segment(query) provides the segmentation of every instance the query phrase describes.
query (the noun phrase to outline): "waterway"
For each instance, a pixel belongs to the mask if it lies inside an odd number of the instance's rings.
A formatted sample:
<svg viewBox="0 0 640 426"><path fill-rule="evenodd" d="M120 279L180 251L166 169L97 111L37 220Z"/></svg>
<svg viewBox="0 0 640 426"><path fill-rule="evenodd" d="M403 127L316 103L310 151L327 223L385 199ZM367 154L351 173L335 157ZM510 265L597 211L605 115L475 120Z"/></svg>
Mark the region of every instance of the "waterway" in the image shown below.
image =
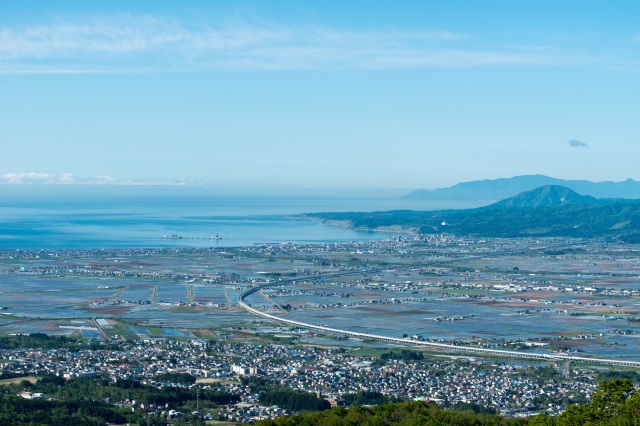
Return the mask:
<svg viewBox="0 0 640 426"><path fill-rule="evenodd" d="M189 188L72 188L49 186L15 186L5 185L0 187L0 249L71 249L94 248L245 246L258 243L291 241L314 242L386 239L388 234L357 231L323 225L291 216L300 213L336 211L368 211L402 209L429 210L442 208L473 207L475 203L429 202L403 199L400 194L336 195L278 195L257 193L241 195Z"/></svg>

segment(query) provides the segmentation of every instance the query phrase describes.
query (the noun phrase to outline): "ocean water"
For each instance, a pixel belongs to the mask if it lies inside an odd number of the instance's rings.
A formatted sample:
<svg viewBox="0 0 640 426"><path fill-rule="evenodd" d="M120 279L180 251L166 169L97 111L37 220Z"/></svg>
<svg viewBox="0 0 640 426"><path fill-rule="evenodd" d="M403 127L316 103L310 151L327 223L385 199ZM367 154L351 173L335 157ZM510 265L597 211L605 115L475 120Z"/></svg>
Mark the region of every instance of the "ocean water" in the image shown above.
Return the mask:
<svg viewBox="0 0 640 426"><path fill-rule="evenodd" d="M426 210L470 206L456 203L405 200L396 195L310 195L273 195L251 194L246 195L210 194L203 190L127 188L66 188L5 186L0 189L0 249L70 249L242 246L272 242L316 242L387 239L389 234L349 230L292 217L301 213L340 211L376 211L402 209Z"/></svg>

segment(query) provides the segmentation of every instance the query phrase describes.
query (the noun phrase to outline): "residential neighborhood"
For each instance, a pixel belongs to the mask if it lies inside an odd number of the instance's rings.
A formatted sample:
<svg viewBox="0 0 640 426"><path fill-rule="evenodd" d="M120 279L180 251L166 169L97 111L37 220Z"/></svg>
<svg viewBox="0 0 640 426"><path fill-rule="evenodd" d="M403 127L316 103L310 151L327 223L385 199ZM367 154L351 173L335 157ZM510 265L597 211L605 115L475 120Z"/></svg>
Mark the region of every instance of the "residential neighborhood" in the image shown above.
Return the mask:
<svg viewBox="0 0 640 426"><path fill-rule="evenodd" d="M197 414L205 417L246 423L291 414L291 410L261 404L259 394L254 391L251 378L259 378L276 386L314 393L320 398L327 399L332 406L343 405L345 395L361 392L379 394L399 400L417 400L434 401L447 406L459 403L473 403L490 408L509 416L524 416L542 411L557 415L568 403L588 401L597 386L594 370L574 370L565 381L558 368L506 363L501 360L489 360L464 357L430 356L422 360L388 359L382 363L378 357L362 355L357 351L306 346L258 345L221 341L191 340L187 341L139 341L132 344L122 343L121 350L93 350L71 351L60 349L37 350L5 349L0 351L2 373L35 377L53 374L67 380L107 378L111 381L134 380L156 387L187 387L191 389L212 390L236 395L240 402ZM162 405L141 405L133 401L109 401L116 404L160 416L176 417L183 414ZM197 382L189 385L160 381L154 378L166 373L183 373L195 377ZM46 398L46 395L26 391L20 394L23 398ZM547 376L537 373L541 368L547 372Z"/></svg>

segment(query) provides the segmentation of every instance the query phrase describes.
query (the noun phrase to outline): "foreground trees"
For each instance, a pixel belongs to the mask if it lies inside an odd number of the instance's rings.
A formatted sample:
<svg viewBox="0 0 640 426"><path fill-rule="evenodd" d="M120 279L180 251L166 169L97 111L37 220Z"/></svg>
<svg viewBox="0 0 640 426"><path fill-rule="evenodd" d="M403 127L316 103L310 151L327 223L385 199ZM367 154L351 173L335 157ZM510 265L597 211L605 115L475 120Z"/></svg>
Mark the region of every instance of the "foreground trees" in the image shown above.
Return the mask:
<svg viewBox="0 0 640 426"><path fill-rule="evenodd" d="M505 425L525 425L527 420L510 419L491 414L476 414L473 410L458 411L441 409L437 404L418 401L409 402L386 404L373 407L362 407L358 406L347 409L340 407L325 411L262 421L257 424L264 426L313 426L317 425L354 426L369 426L401 425L416 426L420 425L441 426L455 425L462 426Z"/></svg>
<svg viewBox="0 0 640 426"><path fill-rule="evenodd" d="M196 390L183 387L166 387L158 388L143 384L135 380L119 380L112 382L104 377L68 380L52 375L41 376L36 384L25 380L15 383L8 383L0 385L0 425L91 425L112 423L117 424L135 424L166 425L169 421L161 415L163 410L175 409L187 413L196 409L197 404L202 409L237 403L241 399L236 395L204 389L196 395ZM179 419L172 419L171 424L205 424L201 420L191 416L186 416ZM16 395L22 391L43 393L47 399L26 399ZM170 376L175 379L192 380L186 375ZM118 402L135 400L137 404L123 404Z"/></svg>
<svg viewBox="0 0 640 426"><path fill-rule="evenodd" d="M598 391L593 394L591 402L585 404L569 406L564 413L556 418L551 418L542 416L531 419L530 425L569 426L588 425L609 426L640 425L640 392L636 391L632 381L628 379L612 379L614 380L601 382Z"/></svg>
<svg viewBox="0 0 640 426"><path fill-rule="evenodd" d="M564 413L554 419L543 415L531 417L527 419L510 419L489 413L483 413L479 410L467 409L463 406L450 410L443 409L434 403L412 402L385 404L373 407L355 407L348 409L341 407L325 411L281 418L259 422L263 426L319 426L324 425L349 426L353 425L390 426L419 426L423 425L436 426L456 425L461 426L504 425L557 426L631 426L640 425L640 392L636 391L633 382L628 379L615 379L601 382L598 391L593 394L590 403L572 405L567 408Z"/></svg>
<svg viewBox="0 0 640 426"><path fill-rule="evenodd" d="M598 391L594 393L588 403L571 405L558 417L552 418L543 415L518 419L502 417L474 404L458 404L449 409L443 409L436 404L418 401L395 403L388 403L370 407L356 406L349 408L342 407L258 422L264 426L318 426L325 425L418 426L422 425L437 426L453 425L464 426L583 426L640 426L640 394L630 379L614 379L601 382ZM5 384L0 395L0 424L23 425L88 425L111 423L166 424L168 419L126 406L117 406L107 402L132 399L149 404L161 403L165 406L186 409L196 396L192 389L170 388L157 389L132 380L120 380L114 383L103 380L90 380L78 379L67 381L55 376L45 376L35 385L27 381L14 384ZM289 405L298 410L324 410L329 403L314 394L281 388L268 388L261 392L261 402L283 406ZM226 405L236 403L240 399L234 395L203 390L199 396L200 406ZM30 400L17 397L16 393L23 388L45 392L52 400ZM203 424L202 420L194 417L186 417L170 421L174 424ZM378 395L362 393L356 396L361 400L375 399Z"/></svg>

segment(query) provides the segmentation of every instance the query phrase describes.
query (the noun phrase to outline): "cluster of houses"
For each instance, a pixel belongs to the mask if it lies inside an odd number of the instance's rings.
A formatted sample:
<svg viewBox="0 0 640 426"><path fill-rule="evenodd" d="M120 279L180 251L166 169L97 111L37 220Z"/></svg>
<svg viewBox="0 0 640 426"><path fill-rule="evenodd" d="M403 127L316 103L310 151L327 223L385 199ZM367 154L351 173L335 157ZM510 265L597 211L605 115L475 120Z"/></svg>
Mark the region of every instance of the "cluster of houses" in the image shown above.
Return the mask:
<svg viewBox="0 0 640 426"><path fill-rule="evenodd" d="M131 345L123 344L122 350L84 350L80 351L8 349L0 350L1 367L3 371L27 375L56 374L66 379L102 377L106 375L112 379L136 379L153 386L184 386L176 384L156 381L154 377L167 372L189 373L200 380L197 387L231 393L240 397L243 404L221 407L216 416L246 422L287 414L281 407L263 406L248 381L244 384L238 379L248 376L263 377L275 385L320 394L334 405L338 405L347 393L374 392L404 400L420 399L448 402L474 402L510 415L543 409L553 413L561 412L568 402L588 399L597 388L592 372L586 371L566 382L557 378L547 379L528 373L532 367L523 365L495 364L481 359L440 357L425 361L389 360L382 362L370 357L355 356L350 350L312 347L231 343L222 340L216 341L191 340L186 342L169 341L161 342L137 342ZM36 398L43 396L26 392L21 397ZM128 404L119 400L118 404Z"/></svg>

